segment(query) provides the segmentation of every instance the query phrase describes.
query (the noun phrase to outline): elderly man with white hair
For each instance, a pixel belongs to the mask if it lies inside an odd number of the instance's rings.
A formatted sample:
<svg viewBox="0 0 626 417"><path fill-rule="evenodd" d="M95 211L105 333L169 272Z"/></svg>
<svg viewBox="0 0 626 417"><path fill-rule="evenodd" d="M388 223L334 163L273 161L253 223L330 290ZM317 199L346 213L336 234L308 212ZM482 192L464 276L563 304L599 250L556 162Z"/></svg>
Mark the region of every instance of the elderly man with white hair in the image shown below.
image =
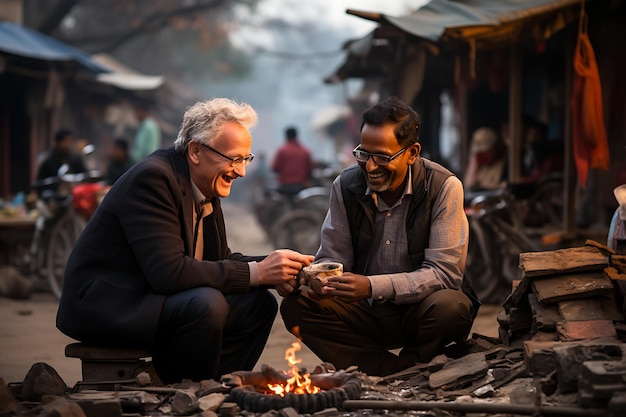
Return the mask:
<svg viewBox="0 0 626 417"><path fill-rule="evenodd" d="M249 106L222 97L195 104L186 111L179 134L172 147L160 149L135 165L113 185L87 226L69 258L57 318L57 327L68 336L88 343L144 347L150 349L157 373L164 383L217 378L226 373L238 370L251 370L262 353L277 312L277 302L267 288L290 289L294 278L314 258L289 250L278 250L265 257L244 255L230 252L220 200L229 195L233 181L245 175L248 164L252 161L250 128L257 122L257 113Z"/></svg>

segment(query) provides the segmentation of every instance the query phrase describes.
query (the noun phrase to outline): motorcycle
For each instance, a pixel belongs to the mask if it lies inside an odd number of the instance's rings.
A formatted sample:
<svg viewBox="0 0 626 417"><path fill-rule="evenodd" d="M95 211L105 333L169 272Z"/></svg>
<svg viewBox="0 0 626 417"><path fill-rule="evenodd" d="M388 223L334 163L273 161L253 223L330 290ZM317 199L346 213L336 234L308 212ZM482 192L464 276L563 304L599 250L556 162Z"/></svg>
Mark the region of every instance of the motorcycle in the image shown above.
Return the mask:
<svg viewBox="0 0 626 417"><path fill-rule="evenodd" d="M33 188L40 191L39 196L34 204L37 212L33 234L29 249L17 262L17 266L21 273L28 277L35 277L44 282L46 286L58 299L61 295L64 276L65 266L75 243L102 199L106 190L97 171L92 171L80 173L68 173L69 166L65 164L60 167L56 176L35 181Z"/></svg>

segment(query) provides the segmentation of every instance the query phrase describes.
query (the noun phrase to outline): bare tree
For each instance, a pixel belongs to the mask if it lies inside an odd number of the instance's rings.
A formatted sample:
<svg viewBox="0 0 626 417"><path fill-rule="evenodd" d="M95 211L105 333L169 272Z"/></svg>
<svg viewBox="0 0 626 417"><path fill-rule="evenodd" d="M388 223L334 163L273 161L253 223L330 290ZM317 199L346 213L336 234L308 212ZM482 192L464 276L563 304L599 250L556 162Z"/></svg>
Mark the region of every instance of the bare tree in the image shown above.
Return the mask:
<svg viewBox="0 0 626 417"><path fill-rule="evenodd" d="M229 31L236 15L234 11L239 7L254 8L260 0L35 0L24 0L25 24L39 31L55 37L64 42L91 53L110 53L139 70L150 73L161 73L185 78L194 77L201 70L205 76L224 77L236 77L247 73L249 66L244 52L234 49L229 41Z"/></svg>

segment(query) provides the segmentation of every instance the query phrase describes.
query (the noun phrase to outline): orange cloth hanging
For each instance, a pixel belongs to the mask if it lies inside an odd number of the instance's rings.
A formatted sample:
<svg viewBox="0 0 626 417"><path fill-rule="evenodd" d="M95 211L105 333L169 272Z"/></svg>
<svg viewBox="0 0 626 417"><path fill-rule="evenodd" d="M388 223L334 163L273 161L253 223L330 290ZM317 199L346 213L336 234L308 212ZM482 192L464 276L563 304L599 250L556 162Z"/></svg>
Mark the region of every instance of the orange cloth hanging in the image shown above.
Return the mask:
<svg viewBox="0 0 626 417"><path fill-rule="evenodd" d="M580 30L574 55L574 68L572 102L571 100L573 127L572 132L574 157L578 174L579 185L584 188L587 180L588 171L590 168L609 169L609 151L603 112L601 84L594 52L586 30Z"/></svg>

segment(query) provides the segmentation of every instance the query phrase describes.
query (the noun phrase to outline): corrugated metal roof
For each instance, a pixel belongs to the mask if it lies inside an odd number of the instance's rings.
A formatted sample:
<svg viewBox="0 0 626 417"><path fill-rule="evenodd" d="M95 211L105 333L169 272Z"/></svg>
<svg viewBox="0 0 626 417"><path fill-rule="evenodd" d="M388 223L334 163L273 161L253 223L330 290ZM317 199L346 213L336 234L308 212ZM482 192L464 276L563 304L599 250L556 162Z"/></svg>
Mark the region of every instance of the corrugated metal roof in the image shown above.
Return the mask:
<svg viewBox="0 0 626 417"><path fill-rule="evenodd" d="M432 0L415 11L403 16L394 16L373 12L348 9L346 13L379 23L378 28L362 38L347 42L344 48L347 53L346 61L330 76L325 78L325 82L332 83L350 77L382 76L385 71L384 62L379 56L381 48L377 48L374 42L380 38L410 35L423 40L423 45L433 48L438 48L448 41L453 40L467 41L476 40L476 47L518 41L524 36L529 36L546 39L579 16L581 0ZM388 42L392 46L395 42Z"/></svg>
<svg viewBox="0 0 626 417"><path fill-rule="evenodd" d="M440 41L445 34L450 34L457 29L483 27L492 28L565 8L565 7L580 5L581 0L465 0L461 1L445 0L433 0L414 12L403 16L395 16L348 9L347 13L366 19L389 24L409 34L434 42Z"/></svg>

